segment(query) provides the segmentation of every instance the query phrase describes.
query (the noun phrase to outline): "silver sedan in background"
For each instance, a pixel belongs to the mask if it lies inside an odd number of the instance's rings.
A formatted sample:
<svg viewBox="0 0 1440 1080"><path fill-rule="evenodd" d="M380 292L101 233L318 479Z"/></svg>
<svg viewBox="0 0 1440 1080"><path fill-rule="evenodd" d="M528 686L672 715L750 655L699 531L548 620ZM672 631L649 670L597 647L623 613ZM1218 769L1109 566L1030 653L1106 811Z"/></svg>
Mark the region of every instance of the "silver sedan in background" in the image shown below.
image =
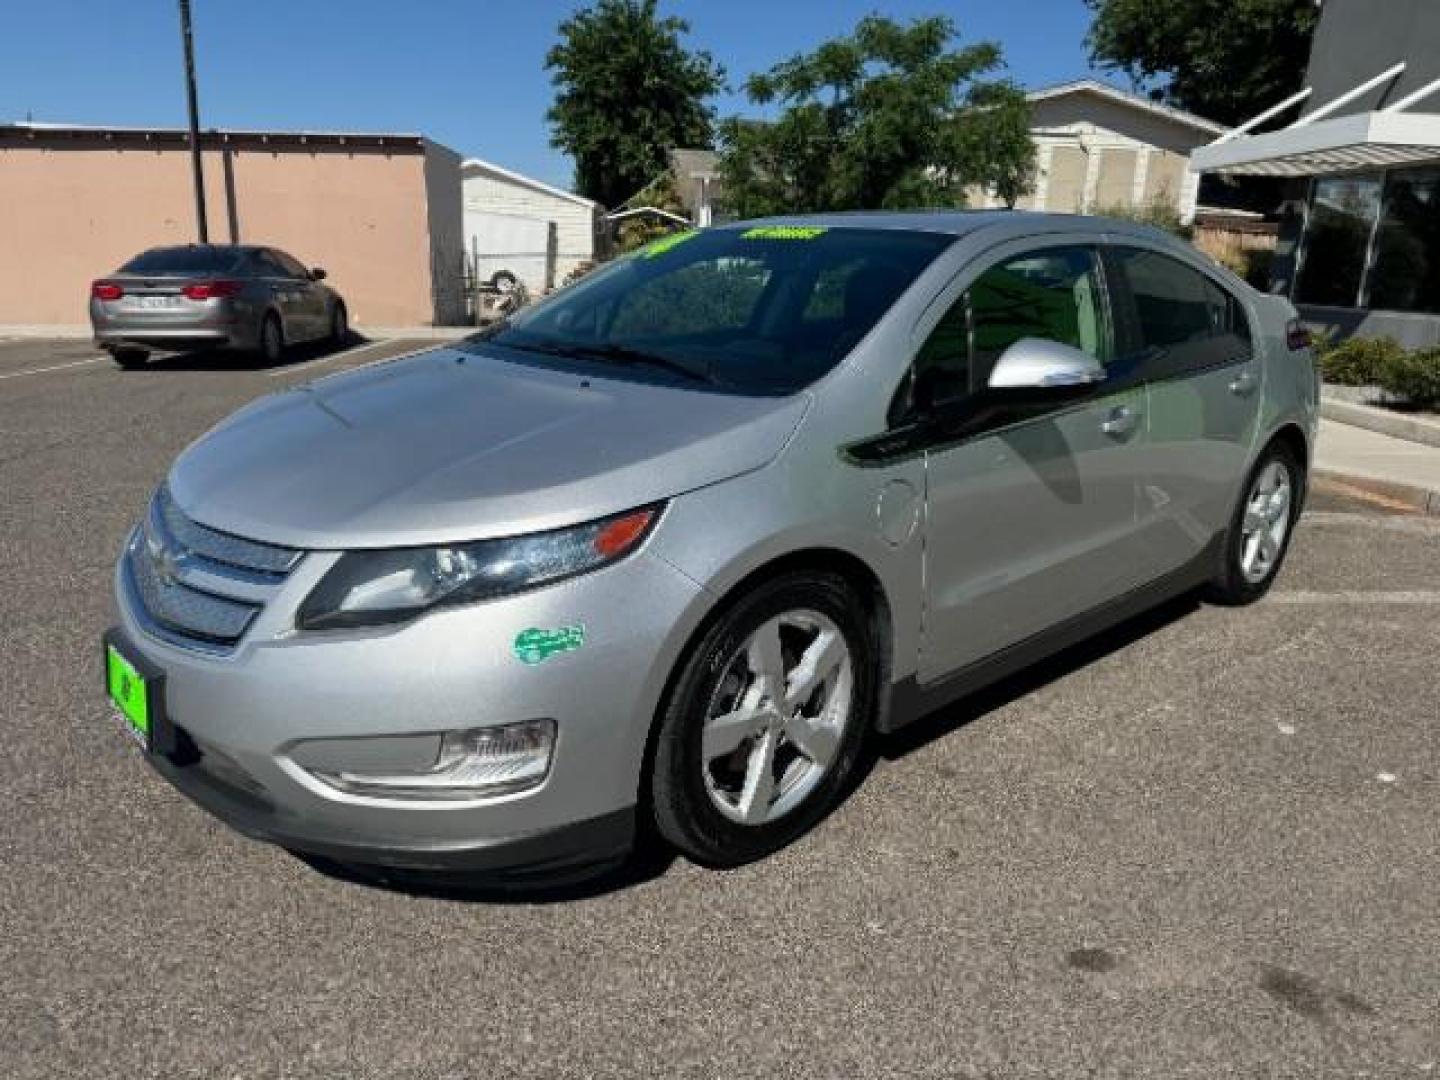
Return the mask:
<svg viewBox="0 0 1440 1080"><path fill-rule="evenodd" d="M279 362L289 344L321 340L343 341L348 333L348 312L337 291L323 284L324 269L308 269L291 255L271 247L240 245L188 245L150 249L125 263L116 273L95 281L91 286L90 315L97 344L109 351L121 367L139 367L147 361L151 350L180 351L197 348L229 348L258 353L267 363Z"/></svg>

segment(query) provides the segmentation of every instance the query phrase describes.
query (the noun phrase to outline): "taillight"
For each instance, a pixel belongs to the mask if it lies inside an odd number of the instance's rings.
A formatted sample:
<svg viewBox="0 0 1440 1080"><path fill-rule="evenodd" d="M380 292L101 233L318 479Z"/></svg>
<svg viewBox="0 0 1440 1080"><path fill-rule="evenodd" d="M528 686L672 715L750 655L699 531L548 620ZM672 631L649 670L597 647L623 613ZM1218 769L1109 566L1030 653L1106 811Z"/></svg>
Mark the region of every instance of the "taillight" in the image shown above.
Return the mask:
<svg viewBox="0 0 1440 1080"><path fill-rule="evenodd" d="M1309 330L1303 326L1299 320L1290 320L1287 326L1287 344L1289 349L1296 352L1308 349L1312 346L1312 338Z"/></svg>
<svg viewBox="0 0 1440 1080"><path fill-rule="evenodd" d="M114 283L98 281L92 284L92 296L96 299L104 301L114 301L123 297L124 291L122 287Z"/></svg>
<svg viewBox="0 0 1440 1080"><path fill-rule="evenodd" d="M181 290L183 295L188 299L200 301L216 298L223 298L237 295L242 290L242 283L234 280L216 280L218 281L196 283L185 285Z"/></svg>

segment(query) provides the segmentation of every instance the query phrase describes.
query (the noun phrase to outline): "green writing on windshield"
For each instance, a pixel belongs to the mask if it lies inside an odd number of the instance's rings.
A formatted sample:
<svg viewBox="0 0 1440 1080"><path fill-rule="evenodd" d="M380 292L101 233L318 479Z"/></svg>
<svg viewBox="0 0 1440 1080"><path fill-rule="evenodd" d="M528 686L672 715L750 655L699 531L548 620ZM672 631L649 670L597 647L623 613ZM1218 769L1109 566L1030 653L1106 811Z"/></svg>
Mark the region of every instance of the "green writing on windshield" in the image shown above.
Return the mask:
<svg viewBox="0 0 1440 1080"><path fill-rule="evenodd" d="M639 254L641 258L650 259L662 255L683 243L699 235L699 230L690 230L661 238L651 243L640 250Z"/></svg>
<svg viewBox="0 0 1440 1080"><path fill-rule="evenodd" d="M762 226L749 229L740 235L742 240L766 240L799 241L812 240L826 233L828 229L820 227L779 226Z"/></svg>

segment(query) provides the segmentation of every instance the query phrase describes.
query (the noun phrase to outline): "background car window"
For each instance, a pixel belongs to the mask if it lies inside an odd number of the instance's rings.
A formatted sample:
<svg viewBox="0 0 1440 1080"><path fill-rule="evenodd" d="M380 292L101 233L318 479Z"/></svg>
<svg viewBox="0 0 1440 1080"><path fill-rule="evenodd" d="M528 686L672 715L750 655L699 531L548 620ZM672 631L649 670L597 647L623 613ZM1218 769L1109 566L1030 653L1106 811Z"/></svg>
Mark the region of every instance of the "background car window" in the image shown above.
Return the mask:
<svg viewBox="0 0 1440 1080"><path fill-rule="evenodd" d="M270 251L262 249L252 252L249 262L254 274L261 277L276 278L283 278L291 276L289 273Z"/></svg>
<svg viewBox="0 0 1440 1080"><path fill-rule="evenodd" d="M286 253L277 249L270 249L271 254L287 276L299 278L309 278L309 270L298 260Z"/></svg>
<svg viewBox="0 0 1440 1080"><path fill-rule="evenodd" d="M693 264L673 274L646 282L619 300L610 329L611 334L641 339L679 334L713 333L724 330L741 329L749 324L771 275L764 263L754 259L726 256Z"/></svg>
<svg viewBox="0 0 1440 1080"><path fill-rule="evenodd" d="M161 275L173 275L223 273L231 272L240 261L241 253L236 248L197 246L152 249L128 261L119 268L122 273Z"/></svg>
<svg viewBox="0 0 1440 1080"><path fill-rule="evenodd" d="M1143 249L1119 248L1114 252L1133 302L1138 334L1142 348L1164 350L1170 359L1169 368L1195 368L1230 363L1249 356L1250 342L1248 323L1241 303L1207 275L1171 257Z"/></svg>
<svg viewBox="0 0 1440 1080"><path fill-rule="evenodd" d="M1059 247L1023 255L1002 262L984 271L945 315L917 354L916 378L930 381L927 391L934 402L950 401L983 388L1000 355L1015 342L1028 337L1052 340L1077 348L1105 362L1109 357L1096 253L1088 247Z"/></svg>

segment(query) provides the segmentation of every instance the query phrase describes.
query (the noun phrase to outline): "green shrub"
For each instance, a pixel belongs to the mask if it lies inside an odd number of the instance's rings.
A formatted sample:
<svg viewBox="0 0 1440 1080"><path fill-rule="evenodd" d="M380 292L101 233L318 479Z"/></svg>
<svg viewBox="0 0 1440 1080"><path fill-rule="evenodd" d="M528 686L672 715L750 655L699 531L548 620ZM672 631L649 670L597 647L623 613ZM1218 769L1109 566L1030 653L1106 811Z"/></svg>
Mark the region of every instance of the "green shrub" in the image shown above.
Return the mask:
<svg viewBox="0 0 1440 1080"><path fill-rule="evenodd" d="M1440 405L1440 346L1413 352L1402 350L1387 358L1377 372L1376 382L1388 392L1417 407L1428 408Z"/></svg>
<svg viewBox="0 0 1440 1080"><path fill-rule="evenodd" d="M1327 344L1319 350L1319 365L1324 381L1339 385L1356 386L1380 384L1380 375L1397 358L1407 356L1407 351L1392 337L1370 338L1351 338L1333 345Z"/></svg>

